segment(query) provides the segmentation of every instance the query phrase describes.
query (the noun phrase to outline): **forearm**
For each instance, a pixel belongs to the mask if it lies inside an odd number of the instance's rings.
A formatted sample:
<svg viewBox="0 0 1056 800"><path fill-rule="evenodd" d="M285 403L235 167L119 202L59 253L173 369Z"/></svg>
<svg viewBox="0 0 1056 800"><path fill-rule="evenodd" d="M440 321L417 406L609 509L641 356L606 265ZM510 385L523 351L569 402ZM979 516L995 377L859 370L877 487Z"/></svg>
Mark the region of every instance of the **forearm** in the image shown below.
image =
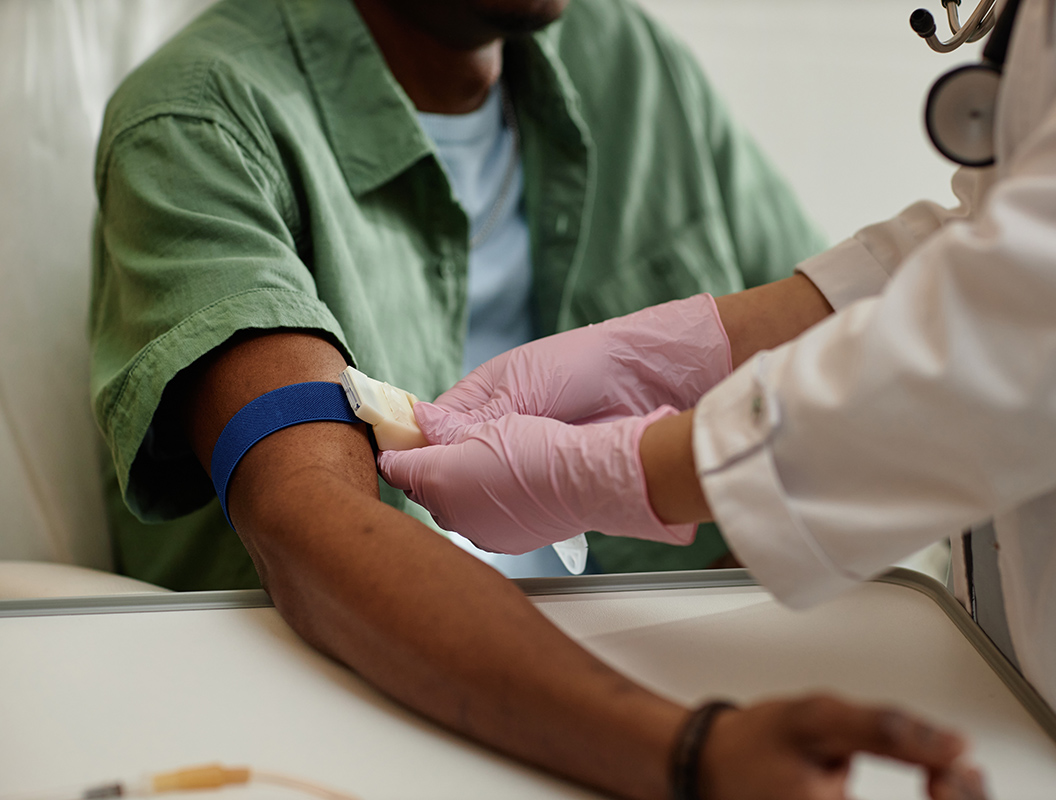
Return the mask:
<svg viewBox="0 0 1056 800"><path fill-rule="evenodd" d="M285 481L280 492L263 492L259 501L240 511L239 530L251 540L268 590L285 619L312 644L345 663L385 693L450 728L524 760L628 798L663 798L667 791L669 755L683 708L652 695L593 658L548 622L509 580L409 517L379 502L362 503L338 476L306 470Z"/></svg>
<svg viewBox="0 0 1056 800"><path fill-rule="evenodd" d="M356 670L367 680L397 700L455 730L523 760L627 798L664 798L668 790L668 758L685 709L653 695L599 662L549 623L512 583L435 532L379 501L374 460L362 426L319 421L284 429L262 440L245 455L232 475L227 498L232 519L280 613L310 643ZM229 418L248 401L279 386L310 380L335 380L345 363L339 353L322 340L300 334L271 334L234 343L204 364L192 381L187 404L189 432L201 462L208 467L214 442Z"/></svg>
<svg viewBox="0 0 1056 800"><path fill-rule="evenodd" d="M788 278L740 292L716 298L716 303L722 323L730 342L733 369L761 350L771 349L794 338L832 313L833 309L818 288L805 275L797 274Z"/></svg>

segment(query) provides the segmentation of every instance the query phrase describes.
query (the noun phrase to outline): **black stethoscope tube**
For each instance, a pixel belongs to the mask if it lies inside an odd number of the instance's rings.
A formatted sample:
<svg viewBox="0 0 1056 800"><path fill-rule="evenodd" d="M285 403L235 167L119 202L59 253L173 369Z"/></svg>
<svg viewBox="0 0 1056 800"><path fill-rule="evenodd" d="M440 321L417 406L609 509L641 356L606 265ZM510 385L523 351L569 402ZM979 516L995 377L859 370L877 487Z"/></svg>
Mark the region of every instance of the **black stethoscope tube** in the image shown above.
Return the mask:
<svg viewBox="0 0 1056 800"><path fill-rule="evenodd" d="M1001 71L1005 62L1015 20L1021 0L1008 0L997 21L993 31L984 48L983 55L983 60L993 65Z"/></svg>

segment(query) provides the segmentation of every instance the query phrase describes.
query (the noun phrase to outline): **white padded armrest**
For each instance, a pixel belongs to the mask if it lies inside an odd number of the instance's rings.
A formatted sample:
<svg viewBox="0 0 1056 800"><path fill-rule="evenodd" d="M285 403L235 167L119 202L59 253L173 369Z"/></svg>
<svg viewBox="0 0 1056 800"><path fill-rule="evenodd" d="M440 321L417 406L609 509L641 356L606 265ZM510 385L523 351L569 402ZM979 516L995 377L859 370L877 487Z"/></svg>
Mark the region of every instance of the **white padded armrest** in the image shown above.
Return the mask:
<svg viewBox="0 0 1056 800"><path fill-rule="evenodd" d="M101 595L155 593L162 593L170 590L130 578L97 570L64 564L18 561L0 561L0 600L45 598L54 597L77 597Z"/></svg>
<svg viewBox="0 0 1056 800"><path fill-rule="evenodd" d="M98 436L89 411L87 321L91 230L95 204L93 184L94 151L106 101L127 72L213 0L0 0L0 203L0 558L63 562L107 569L111 563L100 481Z"/></svg>

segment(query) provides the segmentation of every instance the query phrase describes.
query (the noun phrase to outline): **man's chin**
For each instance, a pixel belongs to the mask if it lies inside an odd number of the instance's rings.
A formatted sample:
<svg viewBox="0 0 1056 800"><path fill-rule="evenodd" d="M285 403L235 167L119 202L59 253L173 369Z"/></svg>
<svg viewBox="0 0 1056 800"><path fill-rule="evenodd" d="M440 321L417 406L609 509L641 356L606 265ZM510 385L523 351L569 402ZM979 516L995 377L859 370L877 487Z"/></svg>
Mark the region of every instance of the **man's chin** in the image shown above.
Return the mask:
<svg viewBox="0 0 1056 800"><path fill-rule="evenodd" d="M484 20L487 24L501 34L504 38L530 34L540 30L553 23L560 17L560 13L545 15L540 13L535 15L506 13L496 13L495 15L489 16Z"/></svg>
<svg viewBox="0 0 1056 800"><path fill-rule="evenodd" d="M478 12L481 21L505 37L529 34L544 28L554 22L561 16L567 5L566 0L540 0L535 3L521 3L519 8L504 8L502 3L481 3Z"/></svg>
<svg viewBox="0 0 1056 800"><path fill-rule="evenodd" d="M459 0L448 5L437 0L369 0L389 7L392 12L401 16L410 24L451 47L459 49L474 49L495 40L527 35L546 27L558 19L567 7L569 0Z"/></svg>

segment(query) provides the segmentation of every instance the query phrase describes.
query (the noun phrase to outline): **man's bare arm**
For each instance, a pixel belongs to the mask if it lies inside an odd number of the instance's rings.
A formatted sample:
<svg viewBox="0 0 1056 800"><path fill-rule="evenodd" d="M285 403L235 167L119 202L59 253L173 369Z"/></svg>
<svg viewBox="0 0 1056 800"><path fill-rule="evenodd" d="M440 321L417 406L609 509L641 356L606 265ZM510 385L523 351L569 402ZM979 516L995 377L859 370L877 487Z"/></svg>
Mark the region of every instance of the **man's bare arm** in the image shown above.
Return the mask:
<svg viewBox="0 0 1056 800"><path fill-rule="evenodd" d="M308 642L347 664L384 692L446 726L528 762L624 798L669 798L671 750L688 711L643 689L598 661L552 626L510 581L408 516L379 502L372 454L363 428L321 421L285 429L261 441L244 458L232 476L228 501L232 518L281 614ZM828 698L763 703L721 715L702 755L707 768L699 777L701 795L721 800L767 800L794 795L815 800L842 792L850 753L863 749L925 765L934 800L982 797L979 776L956 768L963 741L882 709L863 709ZM208 467L214 442L229 418L251 399L280 386L308 380L334 380L345 365L339 353L323 340L301 334L269 334L234 343L211 358L190 385L185 403L190 435L199 458ZM818 731L802 730L803 718L821 720L822 733L832 741L828 750L818 750Z"/></svg>
<svg viewBox="0 0 1056 800"><path fill-rule="evenodd" d="M263 440L246 455L232 476L229 493L230 515L280 613L306 641L340 660L390 696L449 727L531 763L627 798L663 798L668 792L668 757L686 710L643 689L591 657L539 614L512 582L408 516L380 502L372 452L364 429L346 424L322 422L290 427ZM345 360L330 344L307 334L267 334L237 343L213 357L193 383L186 402L189 430L197 456L208 470L213 446L228 419L250 400L280 386L310 380L336 380Z"/></svg>

